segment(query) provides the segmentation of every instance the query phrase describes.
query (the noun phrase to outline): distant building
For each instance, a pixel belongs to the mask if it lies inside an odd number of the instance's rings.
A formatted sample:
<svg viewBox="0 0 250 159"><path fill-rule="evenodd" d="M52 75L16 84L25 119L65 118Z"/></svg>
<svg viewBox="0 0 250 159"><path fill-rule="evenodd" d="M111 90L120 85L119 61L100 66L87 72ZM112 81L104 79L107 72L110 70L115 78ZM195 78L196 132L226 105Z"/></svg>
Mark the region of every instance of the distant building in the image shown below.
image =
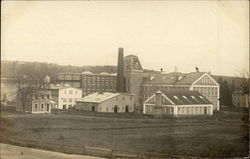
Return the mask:
<svg viewBox="0 0 250 159"><path fill-rule="evenodd" d="M125 93L115 93L107 92L104 92L100 93L94 93L85 97L84 97L80 100L76 101L76 109L86 111L104 112L117 113L124 113L133 112L134 110L134 95L129 94Z"/></svg>
<svg viewBox="0 0 250 159"><path fill-rule="evenodd" d="M241 90L235 90L232 94L232 98L233 106L238 107L249 107L249 97L247 93L245 93Z"/></svg>
<svg viewBox="0 0 250 159"><path fill-rule="evenodd" d="M54 102L52 101L51 100L51 95L49 91L42 89L38 89L26 87L20 90L17 95L16 110L19 111L31 113L50 113L51 111L51 104Z"/></svg>
<svg viewBox="0 0 250 159"><path fill-rule="evenodd" d="M64 85L66 84L72 87L77 88L81 88L82 78L82 77L81 73L73 73L67 72L69 73L59 73L57 76L57 81L60 85Z"/></svg>
<svg viewBox="0 0 250 159"><path fill-rule="evenodd" d="M86 71L82 73L59 73L57 79L57 80L60 85L64 85L66 84L72 87L78 88L82 89L83 93L83 97L84 96L97 92L101 91L112 92L116 92L116 74L112 74L104 72L103 72L99 74L95 74L91 72L87 71Z"/></svg>
<svg viewBox="0 0 250 159"><path fill-rule="evenodd" d="M82 84L83 94L84 96L97 92L116 92L116 74L112 74L104 72L103 72L99 74L95 74L91 72L83 72L82 75Z"/></svg>
<svg viewBox="0 0 250 159"><path fill-rule="evenodd" d="M204 72L181 73L178 72L174 72L172 73L164 74L160 74L156 77L154 79L143 82L142 87L142 97L143 101L147 100L150 97L157 91L159 90L163 92L172 91L196 91L198 92L208 99L213 105L213 110L219 110L219 85L208 73Z"/></svg>
<svg viewBox="0 0 250 159"><path fill-rule="evenodd" d="M57 103L53 106L53 108L58 109L66 109L71 108L76 105L75 101L81 98L82 98L82 90L80 89L71 87L67 85L63 85L56 84L58 85L51 85L49 89L49 90L51 93L51 99Z"/></svg>
<svg viewBox="0 0 250 159"><path fill-rule="evenodd" d="M167 91L165 92L157 91L144 102L143 108L143 112L144 114L163 115L184 116L197 115L212 115L213 113L213 107L212 103L199 93L196 91Z"/></svg>

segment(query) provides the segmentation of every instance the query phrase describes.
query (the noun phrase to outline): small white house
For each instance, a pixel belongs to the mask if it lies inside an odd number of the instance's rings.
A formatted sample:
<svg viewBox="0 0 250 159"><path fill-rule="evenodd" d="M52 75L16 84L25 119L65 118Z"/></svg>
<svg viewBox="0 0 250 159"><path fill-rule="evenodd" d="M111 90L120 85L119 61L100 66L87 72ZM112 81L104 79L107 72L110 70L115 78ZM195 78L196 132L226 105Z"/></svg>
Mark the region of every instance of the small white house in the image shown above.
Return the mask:
<svg viewBox="0 0 250 159"><path fill-rule="evenodd" d="M58 103L54 105L55 110L56 109L67 109L72 107L75 106L76 102L74 101L78 100L82 98L82 90L80 89L71 87L67 85L62 86L57 84L58 85L51 85L49 89L51 93L52 99L56 102Z"/></svg>

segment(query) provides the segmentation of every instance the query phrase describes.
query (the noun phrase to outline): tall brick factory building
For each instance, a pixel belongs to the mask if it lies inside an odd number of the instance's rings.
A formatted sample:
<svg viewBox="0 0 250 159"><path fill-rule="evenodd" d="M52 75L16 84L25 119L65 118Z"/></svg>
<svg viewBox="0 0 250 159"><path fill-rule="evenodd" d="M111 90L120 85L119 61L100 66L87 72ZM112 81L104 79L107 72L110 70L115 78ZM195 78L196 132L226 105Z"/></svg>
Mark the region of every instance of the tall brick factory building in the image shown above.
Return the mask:
<svg viewBox="0 0 250 159"><path fill-rule="evenodd" d="M140 62L138 57L134 55L129 55L124 57L124 49L119 47L118 51L118 55L117 74L111 74L103 72L99 74L95 74L91 72L75 73L62 73L58 74L58 84L67 84L73 87L82 88L84 96L97 92L110 92L125 93L129 93L134 95L134 107L135 111L143 112L143 103L156 92L159 91L165 92L168 91L197 91L206 98L213 104L213 110L219 110L219 85L213 77L209 73L196 71L197 72L185 73L174 72L168 73L156 72L148 72L144 70Z"/></svg>

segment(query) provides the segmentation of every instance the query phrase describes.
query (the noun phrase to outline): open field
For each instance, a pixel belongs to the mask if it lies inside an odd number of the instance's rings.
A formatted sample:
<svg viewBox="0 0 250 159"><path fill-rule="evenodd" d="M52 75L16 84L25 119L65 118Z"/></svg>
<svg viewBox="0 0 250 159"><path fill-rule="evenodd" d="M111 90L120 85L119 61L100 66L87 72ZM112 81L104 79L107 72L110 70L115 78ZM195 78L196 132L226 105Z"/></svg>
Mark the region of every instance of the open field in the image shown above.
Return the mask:
<svg viewBox="0 0 250 159"><path fill-rule="evenodd" d="M34 147L63 152L81 154L85 154L84 146L88 146L108 148L118 151L123 151L131 153L144 154L164 154L168 156L182 156L217 157L240 156L248 156L249 142L248 133L249 129L248 118L248 112L237 111L233 112L225 111L221 117L217 115L212 118L202 118L196 119L192 118L174 119L156 119L140 116L137 118L134 114L123 116L107 115L103 115L83 113L74 113L78 115L73 115L74 112L53 114L16 114L8 110L2 111L1 130L1 142L3 142L30 147Z"/></svg>

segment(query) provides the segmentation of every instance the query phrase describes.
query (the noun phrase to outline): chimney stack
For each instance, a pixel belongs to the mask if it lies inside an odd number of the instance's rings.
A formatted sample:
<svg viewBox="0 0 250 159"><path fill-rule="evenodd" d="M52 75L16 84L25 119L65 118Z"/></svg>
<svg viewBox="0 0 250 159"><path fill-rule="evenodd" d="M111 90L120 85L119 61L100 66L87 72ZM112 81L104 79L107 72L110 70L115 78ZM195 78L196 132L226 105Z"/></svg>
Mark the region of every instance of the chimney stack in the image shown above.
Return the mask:
<svg viewBox="0 0 250 159"><path fill-rule="evenodd" d="M117 80L116 84L117 84L116 86L117 92L125 92L125 87L124 82L125 84L124 77L124 61L123 48L119 48L118 53L118 58L117 73Z"/></svg>

